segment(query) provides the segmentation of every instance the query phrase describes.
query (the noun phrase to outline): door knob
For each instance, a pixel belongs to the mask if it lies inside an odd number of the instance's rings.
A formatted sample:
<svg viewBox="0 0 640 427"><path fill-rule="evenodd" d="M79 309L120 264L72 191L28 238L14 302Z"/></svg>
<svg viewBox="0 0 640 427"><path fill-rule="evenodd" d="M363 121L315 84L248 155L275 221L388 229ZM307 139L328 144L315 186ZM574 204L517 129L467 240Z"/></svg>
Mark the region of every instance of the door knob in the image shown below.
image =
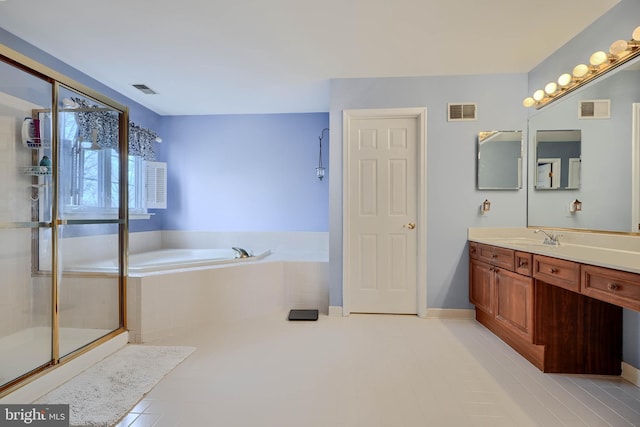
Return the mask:
<svg viewBox="0 0 640 427"><path fill-rule="evenodd" d="M416 223L411 222L402 226L404 227L402 228L414 229L416 225L414 224Z"/></svg>

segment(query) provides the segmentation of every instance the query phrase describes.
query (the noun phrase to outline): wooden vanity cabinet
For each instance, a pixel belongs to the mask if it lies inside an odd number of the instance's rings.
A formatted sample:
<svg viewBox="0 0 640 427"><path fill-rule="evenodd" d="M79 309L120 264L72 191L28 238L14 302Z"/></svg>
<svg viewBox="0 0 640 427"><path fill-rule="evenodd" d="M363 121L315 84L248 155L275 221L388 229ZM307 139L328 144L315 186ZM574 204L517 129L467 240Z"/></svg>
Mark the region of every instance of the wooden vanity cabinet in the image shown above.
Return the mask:
<svg viewBox="0 0 640 427"><path fill-rule="evenodd" d="M469 296L471 303L476 306L476 318L495 333L510 343L515 340L523 340L531 344L533 337L533 280L530 276L530 254L523 253L508 249L488 245L472 243L470 247L470 291ZM497 330L504 332L500 335Z"/></svg>
<svg viewBox="0 0 640 427"><path fill-rule="evenodd" d="M470 242L470 300L476 307L476 319L537 367L544 372L619 375L621 367L622 329L622 311L620 307L582 294L581 281L588 277L591 284L590 293L619 291L618 298L640 291L640 280L637 287L631 287L630 277L616 276L616 285L610 285L611 279L602 279L607 272L591 269L574 262L474 242Z"/></svg>

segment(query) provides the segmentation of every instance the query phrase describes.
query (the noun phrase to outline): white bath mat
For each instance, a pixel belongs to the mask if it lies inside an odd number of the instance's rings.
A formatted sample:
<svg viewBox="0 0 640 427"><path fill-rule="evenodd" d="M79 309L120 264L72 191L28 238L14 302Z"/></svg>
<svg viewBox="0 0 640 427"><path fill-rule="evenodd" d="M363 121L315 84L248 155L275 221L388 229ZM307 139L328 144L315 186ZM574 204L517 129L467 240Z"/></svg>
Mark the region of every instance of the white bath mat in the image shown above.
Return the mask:
<svg viewBox="0 0 640 427"><path fill-rule="evenodd" d="M113 426L134 407L143 396L168 373L194 351L194 347L181 347L134 345L128 345L106 358L39 399L34 403L53 404L70 404L70 426Z"/></svg>

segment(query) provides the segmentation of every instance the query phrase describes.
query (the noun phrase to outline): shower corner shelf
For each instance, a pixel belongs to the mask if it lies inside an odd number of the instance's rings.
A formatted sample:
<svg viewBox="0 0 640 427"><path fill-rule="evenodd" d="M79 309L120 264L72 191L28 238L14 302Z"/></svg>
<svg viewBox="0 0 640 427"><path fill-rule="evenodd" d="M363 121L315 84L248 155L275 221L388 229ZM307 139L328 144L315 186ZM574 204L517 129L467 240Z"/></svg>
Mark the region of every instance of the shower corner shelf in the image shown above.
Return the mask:
<svg viewBox="0 0 640 427"><path fill-rule="evenodd" d="M40 176L48 176L52 175L52 171L50 167L44 166L27 166L23 168L23 175Z"/></svg>

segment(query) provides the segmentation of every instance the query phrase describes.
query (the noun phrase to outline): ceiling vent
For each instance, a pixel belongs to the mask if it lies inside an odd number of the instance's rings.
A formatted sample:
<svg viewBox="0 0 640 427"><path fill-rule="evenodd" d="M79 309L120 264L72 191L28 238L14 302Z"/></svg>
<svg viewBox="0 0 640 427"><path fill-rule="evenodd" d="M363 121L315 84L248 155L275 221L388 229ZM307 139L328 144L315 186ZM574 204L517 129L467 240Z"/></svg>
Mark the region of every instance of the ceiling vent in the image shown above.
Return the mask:
<svg viewBox="0 0 640 427"><path fill-rule="evenodd" d="M607 119L611 117L611 99L602 99L600 100L588 100L580 101L579 106L579 118L584 119Z"/></svg>
<svg viewBox="0 0 640 427"><path fill-rule="evenodd" d="M473 103L448 103L448 121L470 121L477 120L477 104Z"/></svg>
<svg viewBox="0 0 640 427"><path fill-rule="evenodd" d="M158 94L154 90L148 87L147 85L143 84L133 84L132 86L144 93L147 94Z"/></svg>

